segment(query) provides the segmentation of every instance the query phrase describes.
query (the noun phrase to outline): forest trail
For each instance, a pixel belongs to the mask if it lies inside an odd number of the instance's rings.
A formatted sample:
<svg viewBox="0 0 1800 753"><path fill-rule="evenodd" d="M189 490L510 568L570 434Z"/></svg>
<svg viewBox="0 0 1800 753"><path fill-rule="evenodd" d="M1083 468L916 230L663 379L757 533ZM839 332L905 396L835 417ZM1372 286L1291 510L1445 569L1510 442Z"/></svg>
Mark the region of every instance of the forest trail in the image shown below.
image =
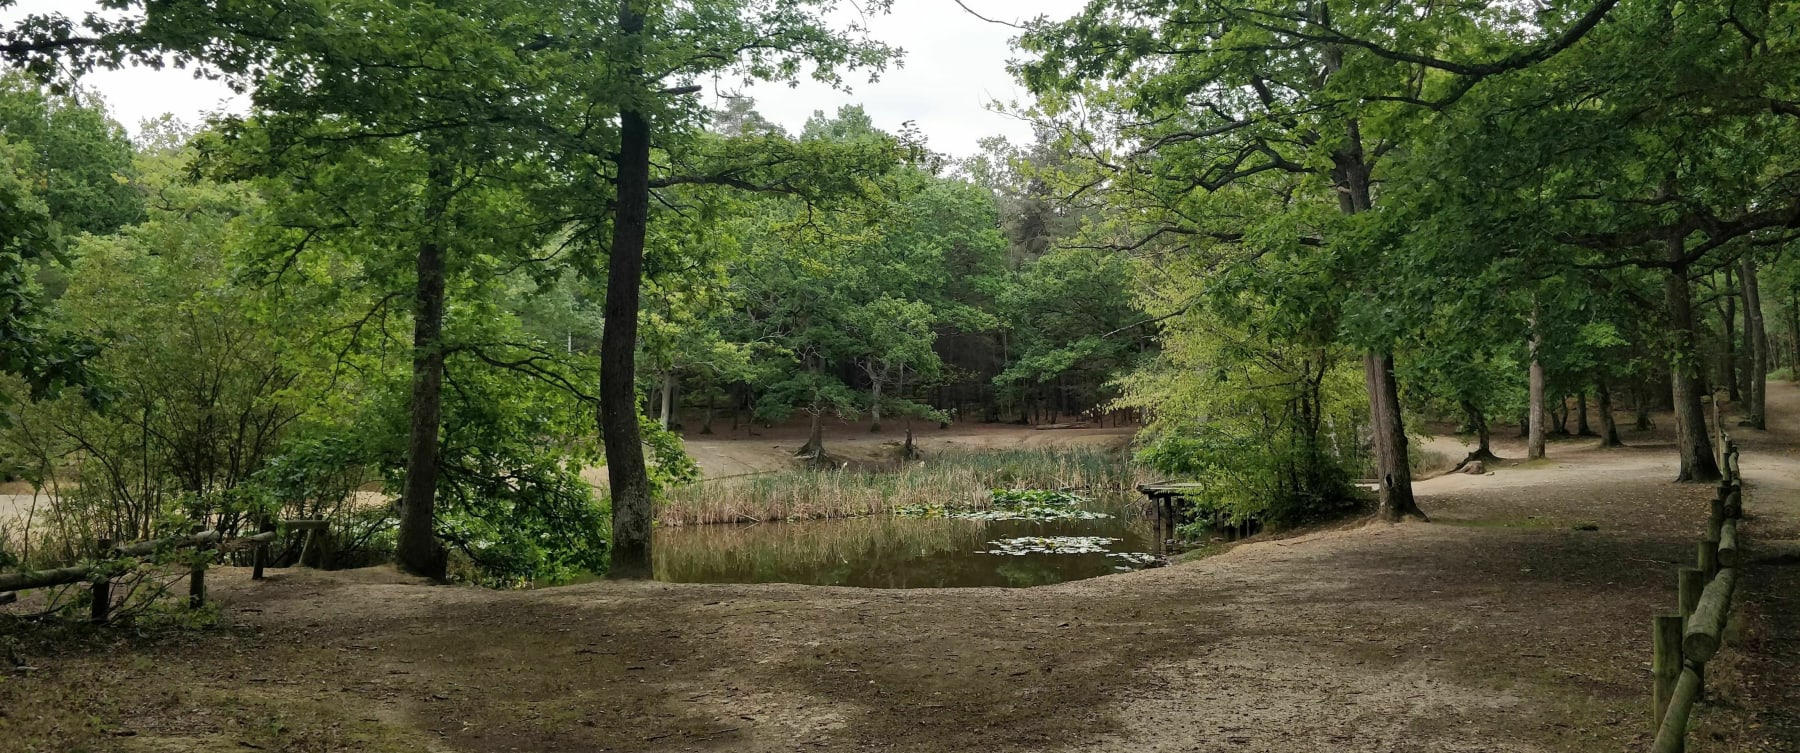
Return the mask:
<svg viewBox="0 0 1800 753"><path fill-rule="evenodd" d="M1712 487L1672 484L1676 459L1665 437L1628 434L1629 449L1600 451L1581 439L1555 444L1550 462L1502 465L1490 476L1445 476L1417 484L1434 524L1361 525L1245 545L1199 562L1041 588L890 591L775 585L592 584L520 593L419 585L384 569L328 573L287 570L258 585L229 567L212 578L226 628L72 655L27 657L39 670L0 682L0 724L27 733L0 735L0 749L126 751L854 751L1584 751L1635 751L1648 741L1648 617L1675 604L1674 567L1692 558ZM1800 588L1800 387L1770 384L1771 432L1741 430L1756 567L1748 589L1746 640L1723 653L1713 684L1723 702L1705 712L1692 751L1794 750ZM32 737L70 744L30 748Z"/></svg>

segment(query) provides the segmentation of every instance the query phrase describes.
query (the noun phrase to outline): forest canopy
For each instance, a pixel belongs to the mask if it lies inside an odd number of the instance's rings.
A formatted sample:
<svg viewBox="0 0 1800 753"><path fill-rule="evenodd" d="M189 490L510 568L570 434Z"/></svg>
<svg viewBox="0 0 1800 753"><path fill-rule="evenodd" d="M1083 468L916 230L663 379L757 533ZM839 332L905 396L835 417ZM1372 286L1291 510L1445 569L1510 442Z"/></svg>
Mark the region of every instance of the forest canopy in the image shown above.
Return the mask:
<svg viewBox="0 0 1800 753"><path fill-rule="evenodd" d="M1705 411L1716 393L1760 430L1767 374L1800 374L1800 270L1790 256L1800 219L1800 5L1601 0L1547 4L1252 0L1094 0L1076 17L1025 22L1014 72L1035 98L1013 112L1033 125L1030 143L988 138L977 155L944 155L914 126L883 130L861 106L818 112L791 133L742 96L707 96L714 80L843 82L881 74L902 54L840 18L833 0L354 2L116 2L117 15L33 15L3 30L0 88L0 463L59 498L58 537L41 545L71 555L96 534L136 540L193 521L230 533L282 516L342 520L357 550L421 574L520 585L597 572L647 578L657 500L699 476L681 441L722 421L808 424L804 463L830 465L824 424L861 419L876 433L961 422L1138 423L1137 461L1194 485L1225 516L1287 526L1366 509L1387 520L1426 516L1411 494L1420 436L1447 419L1475 441L1467 462L1490 459L1496 425L1517 425L1536 459L1553 433L1593 433L1613 447L1659 408L1674 411L1682 481L1719 479ZM190 65L249 94L248 112L203 123L150 123L134 142L77 73L131 63Z"/></svg>

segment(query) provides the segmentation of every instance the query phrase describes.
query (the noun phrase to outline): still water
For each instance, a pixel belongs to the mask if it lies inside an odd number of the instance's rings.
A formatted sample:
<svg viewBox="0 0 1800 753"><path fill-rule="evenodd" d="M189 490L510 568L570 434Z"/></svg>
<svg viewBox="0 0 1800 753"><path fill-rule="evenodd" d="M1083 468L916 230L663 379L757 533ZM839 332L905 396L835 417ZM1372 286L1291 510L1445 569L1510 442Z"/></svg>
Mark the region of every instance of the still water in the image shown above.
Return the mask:
<svg viewBox="0 0 1800 753"><path fill-rule="evenodd" d="M662 581L704 583L789 583L883 588L1028 587L1108 575L1145 566L1148 553L1157 551L1149 522L1121 511L1106 519L1049 521L875 518L730 526L716 525L657 529L654 551L655 578Z"/></svg>

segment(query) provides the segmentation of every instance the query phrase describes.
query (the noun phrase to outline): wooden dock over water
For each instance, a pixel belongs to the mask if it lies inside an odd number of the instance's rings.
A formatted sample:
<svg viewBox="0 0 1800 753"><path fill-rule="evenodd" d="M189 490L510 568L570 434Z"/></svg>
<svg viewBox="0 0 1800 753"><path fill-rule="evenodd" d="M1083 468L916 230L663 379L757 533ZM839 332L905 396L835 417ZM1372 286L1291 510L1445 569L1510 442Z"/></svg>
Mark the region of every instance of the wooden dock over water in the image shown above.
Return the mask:
<svg viewBox="0 0 1800 753"><path fill-rule="evenodd" d="M1176 528L1185 523L1190 522L1190 518L1180 501L1188 496L1202 492L1205 485L1194 483L1163 482L1137 485L1138 491L1146 496L1151 504L1156 535L1159 548L1175 535Z"/></svg>

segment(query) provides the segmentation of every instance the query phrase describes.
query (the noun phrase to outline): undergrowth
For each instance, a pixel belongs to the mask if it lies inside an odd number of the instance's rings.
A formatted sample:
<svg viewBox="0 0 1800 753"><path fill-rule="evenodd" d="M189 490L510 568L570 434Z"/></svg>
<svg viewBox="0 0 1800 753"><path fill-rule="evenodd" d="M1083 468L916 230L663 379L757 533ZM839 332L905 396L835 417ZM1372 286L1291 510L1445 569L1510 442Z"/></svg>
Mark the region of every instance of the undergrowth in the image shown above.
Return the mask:
<svg viewBox="0 0 1800 753"><path fill-rule="evenodd" d="M990 451L939 455L888 471L795 469L744 479L731 479L696 483L671 490L659 504L657 522L663 526L859 517L896 514L908 508L946 508L973 512L992 508L992 490L1034 489L1051 490L1086 490L1092 493L1121 493L1150 478L1126 454L1101 448Z"/></svg>

